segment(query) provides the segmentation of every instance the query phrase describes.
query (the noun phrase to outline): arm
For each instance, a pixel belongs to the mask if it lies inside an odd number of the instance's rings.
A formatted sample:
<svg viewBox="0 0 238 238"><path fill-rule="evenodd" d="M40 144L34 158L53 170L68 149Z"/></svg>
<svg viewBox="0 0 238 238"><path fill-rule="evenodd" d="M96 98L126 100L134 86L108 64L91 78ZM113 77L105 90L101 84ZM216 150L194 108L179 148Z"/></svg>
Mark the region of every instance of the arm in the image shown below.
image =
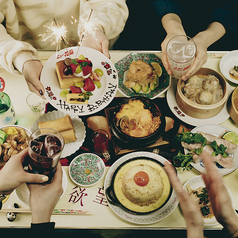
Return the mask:
<svg viewBox="0 0 238 238"><path fill-rule="evenodd" d="M212 22L206 30L198 33L193 39L195 42L197 47L197 51L195 59L191 68L181 79L185 80L190 77L195 73L206 63L207 59L207 48L222 37L225 33L226 32L224 27L221 23L217 22Z"/></svg>
<svg viewBox="0 0 238 238"><path fill-rule="evenodd" d="M30 90L41 96L40 90L44 93L44 88L39 80L39 76L43 67L41 63L37 57L37 50L28 43L23 41L15 40L20 36L19 24L16 11L15 6L12 0L8 0L10 1L5 1L5 4L0 4L0 22L3 24L0 24L0 64L3 68L9 72L14 74L18 74L22 73L24 76ZM23 68L25 62L28 62L24 69ZM32 71L34 67L35 72Z"/></svg>
<svg viewBox="0 0 238 238"><path fill-rule="evenodd" d="M164 40L161 45L162 55L162 60L163 64L169 75L172 75L173 73L169 66L169 62L168 61L166 48L167 44L171 38L177 35L186 35L185 31L182 25L182 23L180 17L176 14L172 13L169 13L164 16L163 17L161 21L162 21L162 24L167 34L166 38Z"/></svg>
<svg viewBox="0 0 238 238"><path fill-rule="evenodd" d="M218 222L226 229L229 234L233 234L234 235L230 237L234 237L238 236L238 217L236 214L235 210L233 209L231 199L222 180L222 177L218 172L213 162L210 158L210 155L206 154L203 153L203 161L205 165L206 170L206 174L202 174L202 176L206 185L210 200L214 214L215 215Z"/></svg>
<svg viewBox="0 0 238 238"><path fill-rule="evenodd" d="M80 10L79 33L78 33L80 38L84 30L85 22L87 22L90 15L91 9L93 9L92 15L90 16L90 22L95 24L94 29L95 27L94 34L90 34L88 31L86 34L81 45L91 47L96 49L100 51L109 57L108 49L109 45L109 40L112 40L119 36L119 34L123 31L126 21L128 17L128 9L125 0L113 0L109 1L93 0L80 0Z"/></svg>
<svg viewBox="0 0 238 238"><path fill-rule="evenodd" d="M190 237L195 238L203 238L203 218L198 206L193 202L189 195L187 191L183 188L181 183L177 176L177 175L173 166L167 162L165 162L164 167L165 170L168 175L168 176L178 198L183 215L186 222L187 228L187 237L190 238Z"/></svg>
<svg viewBox="0 0 238 238"><path fill-rule="evenodd" d="M34 174L29 173L24 170L22 164L28 154L28 149L26 149L15 155L11 157L4 167L0 170L0 193L9 194L16 188L25 182L34 183L43 183L47 181L48 177L44 175Z"/></svg>

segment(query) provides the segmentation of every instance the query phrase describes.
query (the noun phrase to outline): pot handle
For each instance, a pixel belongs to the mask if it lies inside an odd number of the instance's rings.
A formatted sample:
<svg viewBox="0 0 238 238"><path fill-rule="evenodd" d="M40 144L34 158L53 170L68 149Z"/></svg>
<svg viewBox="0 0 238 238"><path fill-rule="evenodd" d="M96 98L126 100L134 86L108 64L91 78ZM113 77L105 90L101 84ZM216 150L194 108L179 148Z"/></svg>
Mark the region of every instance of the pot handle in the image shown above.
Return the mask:
<svg viewBox="0 0 238 238"><path fill-rule="evenodd" d="M106 194L108 201L112 204L116 206L120 206L120 204L115 195L115 192L114 194L112 183L106 190Z"/></svg>

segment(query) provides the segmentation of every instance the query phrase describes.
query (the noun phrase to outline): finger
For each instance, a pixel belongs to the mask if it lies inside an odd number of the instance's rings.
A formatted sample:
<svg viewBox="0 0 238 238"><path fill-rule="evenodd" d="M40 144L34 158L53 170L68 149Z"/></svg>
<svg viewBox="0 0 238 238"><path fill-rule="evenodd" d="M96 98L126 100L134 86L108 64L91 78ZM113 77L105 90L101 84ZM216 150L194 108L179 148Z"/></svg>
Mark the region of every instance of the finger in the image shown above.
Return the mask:
<svg viewBox="0 0 238 238"><path fill-rule="evenodd" d="M42 87L38 88L35 87L31 82L27 81L26 80L29 90L34 93L35 93L39 96L44 99L46 99L44 95L45 90L44 89L43 84Z"/></svg>
<svg viewBox="0 0 238 238"><path fill-rule="evenodd" d="M47 182L49 178L47 177L49 176L39 174L35 174L26 172L24 172L24 174L23 178L24 182L32 184L31 183L37 184L38 183L42 184L41 183Z"/></svg>
<svg viewBox="0 0 238 238"><path fill-rule="evenodd" d="M164 51L162 51L162 59L161 57L162 61L162 62L166 70L169 75L172 75L172 70L170 68L167 56L167 53Z"/></svg>
<svg viewBox="0 0 238 238"><path fill-rule="evenodd" d="M28 148L26 148L20 152L15 156L12 156L12 158L16 158L17 159L22 163L24 162L28 154Z"/></svg>
<svg viewBox="0 0 238 238"><path fill-rule="evenodd" d="M102 43L102 47L101 45L102 48L102 52L106 57L110 58L109 49L108 51L109 45L109 41L108 40L104 40Z"/></svg>

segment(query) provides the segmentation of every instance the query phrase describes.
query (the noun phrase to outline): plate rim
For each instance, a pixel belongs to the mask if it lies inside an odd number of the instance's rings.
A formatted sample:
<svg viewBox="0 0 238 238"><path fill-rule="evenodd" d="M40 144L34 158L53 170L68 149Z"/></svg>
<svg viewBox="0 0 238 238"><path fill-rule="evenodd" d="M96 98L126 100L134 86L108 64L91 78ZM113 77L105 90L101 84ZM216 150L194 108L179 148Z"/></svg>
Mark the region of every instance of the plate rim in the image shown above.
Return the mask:
<svg viewBox="0 0 238 238"><path fill-rule="evenodd" d="M166 94L166 99L169 107L173 114L180 120L190 125L195 126L200 126L208 124L212 122L216 122L217 124L218 125L223 122L227 120L230 117L227 106L228 102L228 100L227 100L222 109L216 116L206 119L200 119L194 118L189 116L180 109L176 101L175 93L176 83L177 83L176 79L172 79L172 81L171 85ZM231 87L227 84L229 88L229 94L228 98L229 98L232 91ZM221 116L224 115L223 117Z"/></svg>
<svg viewBox="0 0 238 238"><path fill-rule="evenodd" d="M208 124L204 125L198 126L192 129L191 132L194 132L198 131L199 128L208 127L216 127L217 129L218 130L223 129L223 131L227 130L230 131L229 129L223 126L214 124ZM223 174L223 176L231 173L237 169L238 167L238 161L237 163L233 168L229 169L218 169L218 171L222 176ZM195 170L196 170L201 173L201 172L205 172L205 169L201 169L200 166L192 162L191 164ZM233 154L234 158L237 157L238 157L238 147L236 153ZM187 150L185 148L184 150L185 154Z"/></svg>
<svg viewBox="0 0 238 238"><path fill-rule="evenodd" d="M82 154L75 156L74 159L73 158L69 165L69 170L68 168L70 178L72 181L73 182L78 185L81 186L86 187L90 187L95 185L100 182L103 178L104 177L106 168L104 167L106 167L104 162L103 162L102 158L97 155L93 153L82 153ZM81 184L74 180L71 174L71 167L73 162L78 158L86 154L87 155L92 155L99 159L101 164L103 165L103 173L99 180L98 179L95 183L89 184Z"/></svg>
<svg viewBox="0 0 238 238"><path fill-rule="evenodd" d="M122 219L131 223L145 225L152 224L160 221L164 219L170 215L176 208L179 202L175 193L174 188L173 190L168 204L161 208L162 210L163 211L158 210L148 214L144 215L136 215L128 213L120 208L114 205L110 204L106 196L106 198L109 206L114 213ZM106 190L110 185L111 180L114 173L117 168L124 162L138 156L143 156L151 158L157 160L162 163L166 161L170 162L166 159L160 155L150 152L142 151L139 151L135 152L129 153L123 156L114 162L107 172L104 182L104 188L105 192ZM154 217L152 219L151 217L153 213ZM165 213L165 211L169 211L166 214ZM165 215L162 217L160 217L160 215ZM156 217L157 214L157 219Z"/></svg>
<svg viewBox="0 0 238 238"><path fill-rule="evenodd" d="M229 70L227 74L224 70L224 65L225 59L226 61L228 57L229 59L229 56L237 54L237 63L238 61L238 50L233 50L227 53L223 56L222 57L219 63L219 67L221 72L226 79L232 83L237 84L238 84L238 80L236 80L230 77L229 74Z"/></svg>
<svg viewBox="0 0 238 238"><path fill-rule="evenodd" d="M128 95L121 90L120 85L120 77L118 73L118 91L126 97L138 96L142 96L147 97L151 99L154 99L160 96L168 90L171 85L172 77L171 75L168 75L169 79L169 85L164 89L154 96L146 96L149 94L143 93L131 93L134 95ZM118 71L117 67L118 63L127 57L134 54L149 55L154 55L158 60L162 62L162 60L153 52L131 52L129 53L115 62L115 67L117 71Z"/></svg>
<svg viewBox="0 0 238 238"><path fill-rule="evenodd" d="M43 118L50 114L53 115L57 116L57 114L62 114L62 116L66 116L67 114L67 113L57 110L52 110L54 111L50 111L46 113L45 113L36 119L36 120L32 125L31 129L31 133L35 130L32 128L36 127L38 128L37 122L41 121L42 119ZM71 118L72 119L78 120L78 123L82 123L83 130L84 136L81 142L77 142L77 141L69 143L64 145L64 149L67 145L67 147L70 147L71 143L79 143L78 149L82 146L85 140L86 136L86 128L82 119L75 115L72 115L68 114ZM63 150L60 158L64 158L69 156L73 154L76 150L74 151L70 151L68 154L63 151L65 150Z"/></svg>
<svg viewBox="0 0 238 238"><path fill-rule="evenodd" d="M82 116L90 115L98 112L103 109L112 101L116 94L118 89L118 76L117 71L114 65L110 59L100 52L94 49L88 47L74 46L73 47L69 47L55 53L47 60L43 67L42 72L40 76L40 79L45 89L45 94L46 100L58 110L68 114ZM46 79L50 78L49 77L49 71L51 76L54 75L52 80L52 82L56 84L57 77L55 73L55 66L50 64L54 64L58 60L56 56L61 53L62 59L63 59L70 55L62 56L66 51L70 52L72 49L74 53L71 55L76 57L81 54L86 55L88 51L91 54L99 56L98 58L103 58L103 66L101 61L100 64L104 71L106 82L105 88L101 96L92 102L90 102L90 99L88 104L67 104L64 98L60 97L59 92L63 90L58 85L57 91L57 95L53 92L52 88Z"/></svg>

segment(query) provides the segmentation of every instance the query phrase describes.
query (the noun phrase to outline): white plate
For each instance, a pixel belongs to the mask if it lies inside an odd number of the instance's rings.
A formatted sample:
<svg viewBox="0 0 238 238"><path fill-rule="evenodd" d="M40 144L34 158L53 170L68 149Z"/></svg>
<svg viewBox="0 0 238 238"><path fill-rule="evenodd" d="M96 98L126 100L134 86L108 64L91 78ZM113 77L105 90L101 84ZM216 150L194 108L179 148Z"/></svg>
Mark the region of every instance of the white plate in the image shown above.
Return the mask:
<svg viewBox="0 0 238 238"><path fill-rule="evenodd" d="M83 116L84 115L89 115L97 112L105 108L113 99L117 91L118 83L118 75L113 63L104 55L100 52L90 48L77 46L65 49L58 52L50 57L43 68L41 75L41 81L44 86L46 91L45 96L49 103L59 110L68 114ZM56 73L56 62L64 59L67 57L75 58L79 56L79 55L83 55L93 62L93 69L100 68L104 73L101 80L102 87L99 89L96 88L93 92L93 96L90 97L88 104L67 104L64 98L63 99L60 95L61 90Z"/></svg>
<svg viewBox="0 0 238 238"><path fill-rule="evenodd" d="M205 125L194 128L191 132L194 133L203 132L208 133L213 135L218 136L222 135L225 131L229 131L229 129L219 125L207 124L209 125ZM230 156L232 156L233 160L233 167L229 169L224 168L217 166L218 172L223 175L226 175L232 172L237 169L238 165L238 148L235 154L231 154ZM201 161L197 163L191 163L191 164L197 171L201 172L205 172L205 169L202 161ZM185 149L185 154L189 152L189 151Z"/></svg>
<svg viewBox="0 0 238 238"><path fill-rule="evenodd" d="M135 215L127 212L121 208L112 204L108 201L109 206L113 211L116 214L123 219L129 222L136 224L152 224L164 219L168 216L174 211L178 204L178 200L175 194L174 190L172 190L172 193L170 198L166 204L160 209L154 212L148 214L142 215ZM112 165L108 171L105 178L104 185L105 191L111 184L112 178L114 173L119 166L126 161L134 158L141 157L145 157L154 159L162 163L162 164L167 160L161 156L154 153L146 152L133 152L123 156L114 163Z"/></svg>
<svg viewBox="0 0 238 238"><path fill-rule="evenodd" d="M193 190L198 188L199 187L205 187L205 184L203 180L201 175L197 176L196 176L188 180L183 186L186 190L188 190L186 186L189 185ZM217 225L219 224L216 219L214 215L213 217L209 218L203 218L204 222L204 226L212 226ZM225 185L230 196L232 198L231 192L230 191L226 185Z"/></svg>
<svg viewBox="0 0 238 238"><path fill-rule="evenodd" d="M65 158L65 157L69 156L79 149L82 145L85 139L86 133L86 129L83 122L80 118L76 116L70 115L75 131L77 139L75 142L73 142L65 144L64 148L61 155L61 158ZM36 121L32 126L31 130L32 132L38 129L38 122L41 121L46 121L58 119L67 115L67 114L64 113L60 111L55 111L54 109L54 111L46 113L39 117Z"/></svg>
<svg viewBox="0 0 238 238"><path fill-rule="evenodd" d="M233 83L238 84L238 80L234 79L230 77L229 72L234 66L238 66L238 50L235 50L228 53L221 58L219 66L222 73L226 79Z"/></svg>
<svg viewBox="0 0 238 238"><path fill-rule="evenodd" d="M223 122L229 118L230 116L227 109L227 101L225 104L222 110L215 116L211 118L205 119L199 119L192 117L189 116L182 111L177 104L176 99L176 93L177 81L176 79L172 79L171 87L168 89L167 94L166 96L168 105L171 110L176 117L182 121L190 125L197 126L199 126L209 124L219 124ZM229 89L229 94L231 93L231 89L228 85Z"/></svg>
<svg viewBox="0 0 238 238"><path fill-rule="evenodd" d="M25 183L21 184L19 187L18 186L15 190L17 196L21 201L27 205L29 205L29 194L30 196L29 190L26 184L27 183ZM62 167L63 172L62 183L63 192L61 196L61 198L62 198L66 190L67 186L67 177L66 173Z"/></svg>

